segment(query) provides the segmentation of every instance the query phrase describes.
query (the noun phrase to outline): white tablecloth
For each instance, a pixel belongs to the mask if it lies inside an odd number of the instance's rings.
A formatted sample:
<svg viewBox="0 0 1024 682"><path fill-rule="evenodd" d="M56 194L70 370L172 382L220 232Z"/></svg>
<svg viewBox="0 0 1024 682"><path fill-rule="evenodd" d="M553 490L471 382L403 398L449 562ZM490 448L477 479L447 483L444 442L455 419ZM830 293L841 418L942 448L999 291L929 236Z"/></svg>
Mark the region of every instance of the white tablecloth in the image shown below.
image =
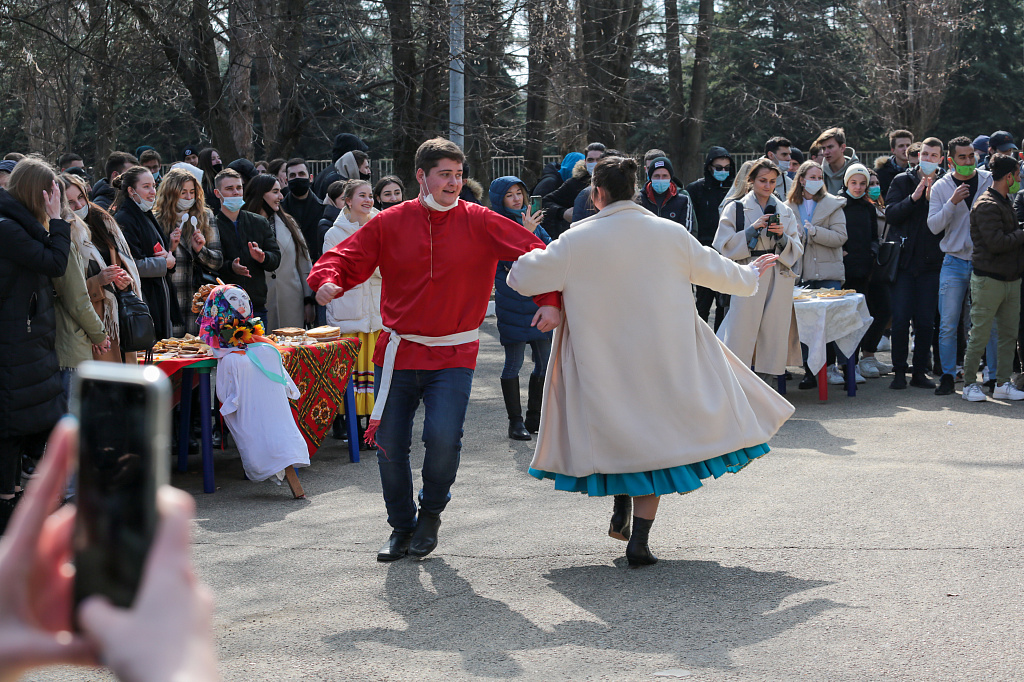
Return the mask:
<svg viewBox="0 0 1024 682"><path fill-rule="evenodd" d="M840 298L833 298L794 300L794 311L800 343L808 346L809 351L807 363L812 373L817 374L826 363L826 343L835 341L840 351L849 358L874 320L868 311L864 294L849 294Z"/></svg>

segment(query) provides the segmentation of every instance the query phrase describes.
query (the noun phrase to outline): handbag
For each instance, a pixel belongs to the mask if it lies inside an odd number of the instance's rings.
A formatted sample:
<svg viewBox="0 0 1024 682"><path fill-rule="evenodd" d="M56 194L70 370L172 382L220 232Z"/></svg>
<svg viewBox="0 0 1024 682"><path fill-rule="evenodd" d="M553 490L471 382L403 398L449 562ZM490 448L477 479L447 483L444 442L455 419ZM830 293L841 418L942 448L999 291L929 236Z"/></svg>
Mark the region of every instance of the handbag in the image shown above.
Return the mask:
<svg viewBox="0 0 1024 682"><path fill-rule="evenodd" d="M152 348L156 341L155 326L147 304L129 288L121 292L115 287L115 296L118 302L119 346L121 350L125 352L147 351Z"/></svg>
<svg viewBox="0 0 1024 682"><path fill-rule="evenodd" d="M886 229L882 239L879 244L879 250L875 260L878 267L877 274L890 284L894 283L897 275L900 256L901 246L900 242L892 241L887 241L890 226L886 225Z"/></svg>

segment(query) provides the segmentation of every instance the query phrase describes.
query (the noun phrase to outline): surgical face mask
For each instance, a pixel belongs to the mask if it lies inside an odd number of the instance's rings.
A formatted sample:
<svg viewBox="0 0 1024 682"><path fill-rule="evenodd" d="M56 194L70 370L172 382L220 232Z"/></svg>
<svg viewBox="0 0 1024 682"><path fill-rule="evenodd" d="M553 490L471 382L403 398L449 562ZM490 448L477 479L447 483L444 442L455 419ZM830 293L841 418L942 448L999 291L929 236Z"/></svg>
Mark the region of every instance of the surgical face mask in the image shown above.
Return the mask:
<svg viewBox="0 0 1024 682"><path fill-rule="evenodd" d="M939 166L937 163L929 161L921 160L919 166L920 170L925 176L929 176L936 172Z"/></svg>
<svg viewBox="0 0 1024 682"><path fill-rule="evenodd" d="M880 186L873 186L868 188L867 195L873 200L879 200L881 191Z"/></svg>
<svg viewBox="0 0 1024 682"><path fill-rule="evenodd" d="M855 194L848 188L846 189L847 193L851 198L858 199L862 198L864 195L864 193L859 194Z"/></svg>
<svg viewBox="0 0 1024 682"><path fill-rule="evenodd" d="M90 205L86 204L79 209L76 209L73 211L76 216L83 220L85 220L88 215L89 211L89 206Z"/></svg>
<svg viewBox="0 0 1024 682"><path fill-rule="evenodd" d="M976 164L964 165L959 165L954 163L953 165L955 172L963 177L968 177L972 176L976 169Z"/></svg>
<svg viewBox="0 0 1024 682"><path fill-rule="evenodd" d="M729 170L713 170L712 174L713 174L714 179L720 182L723 182L727 180L729 176Z"/></svg>
<svg viewBox="0 0 1024 682"><path fill-rule="evenodd" d="M296 196L303 196L308 193L310 186L310 180L307 178L293 178L288 181L289 191Z"/></svg>
<svg viewBox="0 0 1024 682"><path fill-rule="evenodd" d="M141 198L137 199L130 196L132 199L143 212L149 212L153 207L155 202L150 200L142 200Z"/></svg>
<svg viewBox="0 0 1024 682"><path fill-rule="evenodd" d="M437 211L445 212L455 208L459 202L458 198L451 206L442 206L431 194L424 191L423 196L423 202L429 209Z"/></svg>
<svg viewBox="0 0 1024 682"><path fill-rule="evenodd" d="M596 165L596 161L592 161L594 162L586 162L586 168L588 173L592 174Z"/></svg>
<svg viewBox="0 0 1024 682"><path fill-rule="evenodd" d="M241 210L245 202L243 197L223 197L221 202L224 209L230 212L236 212Z"/></svg>
<svg viewBox="0 0 1024 682"><path fill-rule="evenodd" d="M187 211L193 207L195 203L195 198L190 199L178 199L176 202L176 207L179 213Z"/></svg>
<svg viewBox="0 0 1024 682"><path fill-rule="evenodd" d="M660 194L667 192L670 186L671 181L666 179L657 179L650 182L655 193Z"/></svg>
<svg viewBox="0 0 1024 682"><path fill-rule="evenodd" d="M824 180L817 180L805 179L805 191L812 195L816 194L823 188L824 184Z"/></svg>

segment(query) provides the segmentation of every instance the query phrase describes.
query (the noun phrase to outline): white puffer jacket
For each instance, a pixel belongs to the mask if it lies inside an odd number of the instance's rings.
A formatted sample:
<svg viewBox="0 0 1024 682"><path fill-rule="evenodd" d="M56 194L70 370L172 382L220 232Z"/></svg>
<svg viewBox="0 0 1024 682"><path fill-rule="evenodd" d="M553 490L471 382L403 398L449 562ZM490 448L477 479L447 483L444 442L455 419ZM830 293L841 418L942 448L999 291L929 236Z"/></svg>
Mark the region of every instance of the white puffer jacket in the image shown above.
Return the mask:
<svg viewBox="0 0 1024 682"><path fill-rule="evenodd" d="M381 300L381 276L378 268L367 281L348 291L342 296L331 301L326 307L327 324L339 327L343 334L358 332L365 333L382 330L382 323L380 310ZM325 252L354 234L361 226L349 218L348 209L344 209L339 215L334 224L325 234L324 245ZM371 213L371 218L378 212L375 208Z"/></svg>

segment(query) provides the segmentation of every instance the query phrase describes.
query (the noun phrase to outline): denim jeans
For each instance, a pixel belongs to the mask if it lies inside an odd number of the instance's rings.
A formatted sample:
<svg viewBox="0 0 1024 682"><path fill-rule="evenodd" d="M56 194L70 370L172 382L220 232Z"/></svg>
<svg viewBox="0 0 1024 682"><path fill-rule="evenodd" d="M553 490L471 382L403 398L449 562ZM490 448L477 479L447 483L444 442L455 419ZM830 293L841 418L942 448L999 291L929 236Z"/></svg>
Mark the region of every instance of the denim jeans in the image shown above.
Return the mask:
<svg viewBox="0 0 1024 682"><path fill-rule="evenodd" d="M908 270L900 270L892 287L892 357L895 373L905 374L908 372L909 344L909 330L912 321L915 332L915 345L912 370L914 374L926 374L929 368L930 348L938 301L939 271L916 272Z"/></svg>
<svg viewBox="0 0 1024 682"><path fill-rule="evenodd" d="M526 342L518 342L520 343L504 344L503 348L505 352L505 363L500 379L511 379L519 377L519 373L524 363ZM551 348L551 339L541 339L528 342L531 348L532 360L535 366L532 372L533 376L545 376Z"/></svg>
<svg viewBox="0 0 1024 682"><path fill-rule="evenodd" d="M464 423L470 395L474 370L467 368L448 368L437 370L395 370L380 425L376 434L378 464L389 524L395 531L410 532L416 528L416 502L413 497L413 481L409 454L411 446L414 419L421 399L426 407L422 437L425 447L425 453L422 471L422 487L418 496L421 510L440 515L450 499L450 489L455 480L459 464ZM379 388L381 367L375 367L375 388Z"/></svg>
<svg viewBox="0 0 1024 682"><path fill-rule="evenodd" d="M941 321L939 328L939 352L943 374L956 375L957 338L957 329L964 306L964 302L970 290L973 267L971 262L947 254L944 259L940 275L938 303ZM994 378L997 365L997 326L993 325L986 351L986 363L990 371L990 376Z"/></svg>

